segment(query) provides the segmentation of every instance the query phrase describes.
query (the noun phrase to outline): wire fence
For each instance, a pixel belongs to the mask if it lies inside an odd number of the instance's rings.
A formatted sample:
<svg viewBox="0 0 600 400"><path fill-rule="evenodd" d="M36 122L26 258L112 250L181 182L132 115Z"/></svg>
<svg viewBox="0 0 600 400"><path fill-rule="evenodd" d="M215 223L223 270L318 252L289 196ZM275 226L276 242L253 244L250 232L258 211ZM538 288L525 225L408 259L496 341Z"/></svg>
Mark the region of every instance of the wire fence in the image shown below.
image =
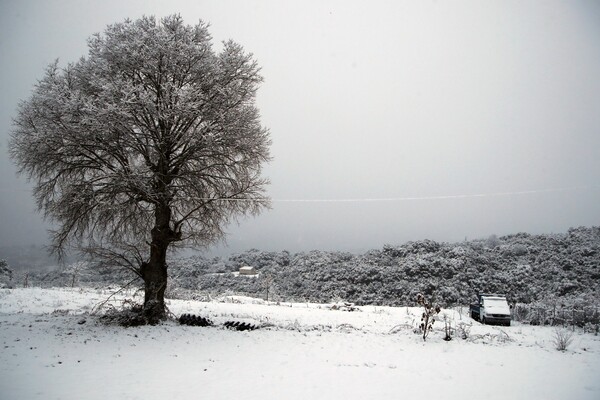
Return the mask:
<svg viewBox="0 0 600 400"><path fill-rule="evenodd" d="M573 329L580 328L587 332L598 334L600 329L600 309L598 305L565 307L557 305L521 304L516 304L512 309L512 316L513 320L534 325L544 325L568 327Z"/></svg>

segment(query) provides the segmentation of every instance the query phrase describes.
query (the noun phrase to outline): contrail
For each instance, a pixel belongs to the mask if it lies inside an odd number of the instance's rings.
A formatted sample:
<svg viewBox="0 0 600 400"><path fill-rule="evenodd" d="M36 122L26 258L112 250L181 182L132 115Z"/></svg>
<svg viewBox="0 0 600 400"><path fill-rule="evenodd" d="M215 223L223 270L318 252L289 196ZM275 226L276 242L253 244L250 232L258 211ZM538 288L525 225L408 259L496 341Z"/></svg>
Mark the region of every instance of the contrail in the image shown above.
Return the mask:
<svg viewBox="0 0 600 400"><path fill-rule="evenodd" d="M295 198L290 199L280 198L276 198L270 199L266 197L249 199L247 198L229 198L215 199L203 198L198 200L249 201L268 201L282 203L335 203L354 202L358 203L363 202L393 202L454 199L479 198L491 197L512 196L559 192L564 192L578 190L582 190L600 187L600 186L579 186L575 187L571 187L543 189L501 192L447 195L427 196L381 197L383 198L327 198L317 199Z"/></svg>

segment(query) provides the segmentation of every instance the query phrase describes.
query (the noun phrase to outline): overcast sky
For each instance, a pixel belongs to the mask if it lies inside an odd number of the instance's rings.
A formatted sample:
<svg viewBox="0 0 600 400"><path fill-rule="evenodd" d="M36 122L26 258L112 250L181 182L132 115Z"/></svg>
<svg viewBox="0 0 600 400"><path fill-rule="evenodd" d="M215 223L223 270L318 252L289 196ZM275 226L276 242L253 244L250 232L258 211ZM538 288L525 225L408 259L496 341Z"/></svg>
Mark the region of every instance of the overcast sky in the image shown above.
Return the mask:
<svg viewBox="0 0 600 400"><path fill-rule="evenodd" d="M265 169L274 208L229 228L228 244L210 251L224 254L250 249L303 251L313 249L360 251L427 238L451 242L519 232L539 233L564 232L570 227L600 225L600 1L254 1L46 1L0 0L0 245L46 243L46 228L32 201L30 185L16 171L7 156L7 139L19 100L26 99L47 65L58 57L62 66L87 54L87 38L108 24L147 15L163 16L179 12L188 25L207 20L216 45L230 37L255 54L266 80L257 94L263 124L271 130L273 160ZM281 200L353 200L316 202Z"/></svg>

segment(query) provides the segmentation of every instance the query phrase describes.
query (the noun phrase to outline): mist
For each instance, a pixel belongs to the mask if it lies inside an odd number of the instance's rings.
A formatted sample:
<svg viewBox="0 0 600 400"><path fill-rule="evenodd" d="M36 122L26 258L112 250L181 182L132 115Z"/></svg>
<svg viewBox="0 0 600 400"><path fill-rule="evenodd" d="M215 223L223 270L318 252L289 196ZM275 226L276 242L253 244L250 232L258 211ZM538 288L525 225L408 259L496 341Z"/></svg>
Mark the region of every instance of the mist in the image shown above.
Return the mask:
<svg viewBox="0 0 600 400"><path fill-rule="evenodd" d="M87 38L112 23L148 15L164 16L179 12L187 24L210 21L215 47L230 37L254 54L265 78L257 99L263 125L271 130L273 161L265 166L264 175L271 180L272 209L229 226L227 242L203 250L210 254L225 254L249 249L302 251L314 249L357 252L423 238L450 242L518 232L541 233L564 232L570 227L600 224L600 3L594 1L459 1L455 2L419 1L200 1L196 2L94 1L49 1L5 1L0 4L0 58L2 94L0 102L0 239L2 246L46 244L48 224L37 211L25 176L18 176L7 154L7 142L19 100L26 99L47 65L58 57L62 66L87 54Z"/></svg>

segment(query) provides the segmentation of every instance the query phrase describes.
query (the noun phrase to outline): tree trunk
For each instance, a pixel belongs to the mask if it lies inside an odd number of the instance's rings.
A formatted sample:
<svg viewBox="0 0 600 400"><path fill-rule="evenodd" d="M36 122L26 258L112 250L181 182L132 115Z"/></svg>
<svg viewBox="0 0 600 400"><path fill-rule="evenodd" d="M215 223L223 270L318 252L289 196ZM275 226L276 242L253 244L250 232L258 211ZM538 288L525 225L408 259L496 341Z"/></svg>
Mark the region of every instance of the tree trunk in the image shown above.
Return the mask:
<svg viewBox="0 0 600 400"><path fill-rule="evenodd" d="M153 239L151 246L151 254L149 262L142 264L142 275L144 282L145 295L143 312L145 317L149 323L154 324L165 318L166 312L164 298L167 282L167 273L166 254L168 243L157 242Z"/></svg>
<svg viewBox="0 0 600 400"><path fill-rule="evenodd" d="M167 269L166 256L168 247L170 243L178 238L174 231L170 228L171 210L167 205L163 207L157 207L155 214L155 226L151 232L152 241L150 245L150 258L147 263L143 263L141 271L145 287L145 294L143 314L149 324L155 324L166 317L166 309L164 300L164 296L167 285Z"/></svg>

